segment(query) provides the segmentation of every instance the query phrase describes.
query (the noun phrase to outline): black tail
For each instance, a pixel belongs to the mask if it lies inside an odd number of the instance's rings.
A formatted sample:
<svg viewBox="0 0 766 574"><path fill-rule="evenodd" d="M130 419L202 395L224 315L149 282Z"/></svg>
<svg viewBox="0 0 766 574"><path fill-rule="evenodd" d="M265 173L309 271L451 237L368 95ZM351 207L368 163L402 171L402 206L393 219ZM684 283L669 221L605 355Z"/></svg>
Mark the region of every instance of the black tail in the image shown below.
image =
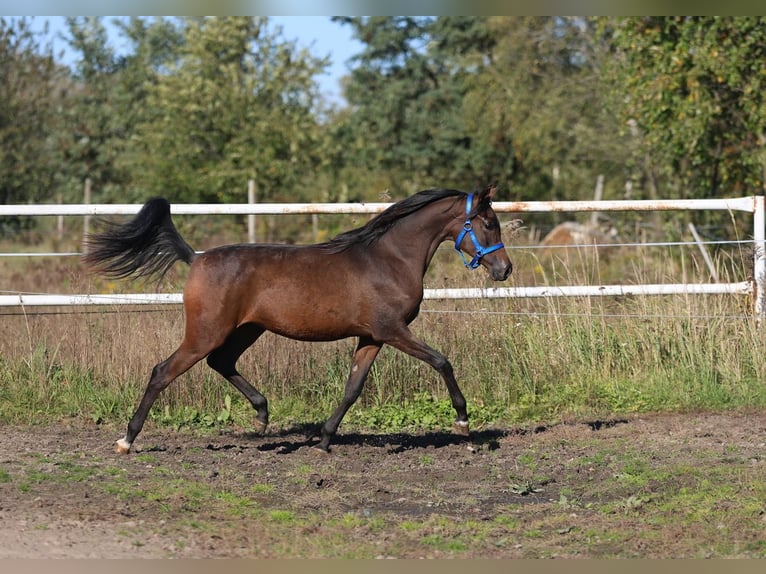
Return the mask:
<svg viewBox="0 0 766 574"><path fill-rule="evenodd" d="M174 263L179 260L191 265L196 255L194 251L183 239L173 224L170 214L170 204L163 198L155 198L149 200L132 220L126 223L103 222L106 227L103 232L88 235L85 241L85 253L82 258L83 262L92 269L107 276L118 279L130 277L140 278L156 276L160 280Z"/></svg>

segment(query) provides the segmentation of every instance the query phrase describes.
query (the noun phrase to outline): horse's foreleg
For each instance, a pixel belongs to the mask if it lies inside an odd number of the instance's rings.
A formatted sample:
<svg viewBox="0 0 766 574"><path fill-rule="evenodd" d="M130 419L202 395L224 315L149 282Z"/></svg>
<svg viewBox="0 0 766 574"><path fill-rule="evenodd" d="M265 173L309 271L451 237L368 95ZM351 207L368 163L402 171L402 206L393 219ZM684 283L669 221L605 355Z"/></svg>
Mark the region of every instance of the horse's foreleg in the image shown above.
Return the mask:
<svg viewBox="0 0 766 574"><path fill-rule="evenodd" d="M382 344L365 337L361 337L355 351L349 376L347 380L343 400L322 427L320 443L314 447L323 452L329 452L329 444L332 438L336 433L341 421L349 409L353 405L360 395L365 381L372 365L381 348Z"/></svg>
<svg viewBox="0 0 766 574"><path fill-rule="evenodd" d="M386 343L413 357L423 361L430 365L439 373L446 384L452 405L456 412L456 418L452 425L453 432L465 436L469 436L469 425L466 401L456 381L452 366L446 357L413 336L409 329L405 329L394 337L387 339Z"/></svg>

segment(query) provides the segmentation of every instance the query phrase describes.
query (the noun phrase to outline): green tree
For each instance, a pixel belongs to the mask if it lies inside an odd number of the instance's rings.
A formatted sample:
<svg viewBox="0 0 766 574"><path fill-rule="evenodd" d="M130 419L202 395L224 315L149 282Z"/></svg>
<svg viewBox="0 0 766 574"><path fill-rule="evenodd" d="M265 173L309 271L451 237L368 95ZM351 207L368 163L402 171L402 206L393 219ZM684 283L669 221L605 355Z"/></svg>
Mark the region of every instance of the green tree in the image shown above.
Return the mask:
<svg viewBox="0 0 766 574"><path fill-rule="evenodd" d="M600 27L614 45L614 56L607 71L623 118L623 125L631 125L640 147L640 156L645 162L637 162L649 177L653 176L660 195L683 197L715 197L756 193L763 193L766 182L766 101L766 19L759 17L642 17L603 20Z"/></svg>
<svg viewBox="0 0 766 574"><path fill-rule="evenodd" d="M482 145L490 149L502 149L507 155L507 171L513 199L591 199L597 176L601 174L621 187L624 180L624 160L628 155L601 85L600 71L605 47L597 42L589 22L582 18L536 17L492 17L489 22L490 31L497 39L491 58L491 65L484 66L472 79L471 89L466 98L466 120L472 132L486 135Z"/></svg>
<svg viewBox="0 0 766 574"><path fill-rule="evenodd" d="M115 25L130 48L117 58L120 65L112 98L114 109L119 110L119 124L117 128L121 145L120 153L115 162L118 169L126 175L125 184L118 189L121 200L139 202L146 199L146 193L137 185L141 180L144 165L148 163L141 147L134 145L138 137L138 127L152 121L154 113L150 106L149 95L161 80L180 59L184 43L183 23L175 19L159 17L151 18L132 17L115 21Z"/></svg>
<svg viewBox="0 0 766 574"><path fill-rule="evenodd" d="M480 184L493 175L493 168L475 159L474 136L466 131L463 120L463 101L466 91L466 77L473 72L466 64L481 65L481 53L486 54L492 42L485 29L485 18L345 17L335 19L352 27L355 37L366 45L362 53L355 57L356 66L346 84L346 96L352 110L336 126L337 137L344 141L343 154L347 171L364 173L373 164L390 176L380 184L394 189L396 194L407 194L420 187L431 185L467 185Z"/></svg>
<svg viewBox="0 0 766 574"><path fill-rule="evenodd" d="M595 42L590 23L584 18L458 17L420 18L399 17L341 18L354 29L355 36L366 44L348 81L346 95L352 109L336 127L346 143L344 159L359 168L377 164L392 175L388 185L405 193L424 185L475 186L497 181L518 199L580 198L584 194L591 195L598 174L624 181L623 160L627 155L619 144L620 136L602 93L599 73L603 46ZM554 173L561 173L557 191Z"/></svg>
<svg viewBox="0 0 766 574"><path fill-rule="evenodd" d="M63 162L59 185L65 197L71 201L81 201L83 182L90 178L94 191L94 197L102 200L119 195L129 183L130 176L118 166L119 159L124 152L130 126L125 108L125 94L121 90L120 78L124 65L108 41L107 30L101 17L67 18L68 34L66 39L74 53L79 55L68 83L66 97L61 103L60 112L62 127L57 136L57 148Z"/></svg>
<svg viewBox="0 0 766 574"><path fill-rule="evenodd" d="M51 131L55 116L54 103L61 71L55 65L51 47L41 47L30 26L31 22L25 18L10 20L0 17L0 204L35 202L51 198L56 166L52 153ZM29 220L12 217L0 220L0 235L13 232L29 224Z"/></svg>
<svg viewBox="0 0 766 574"><path fill-rule="evenodd" d="M144 193L161 193L173 199L191 202L227 202L243 200L248 178L257 180L261 197L271 199L295 196L291 192L310 176L320 160L317 154L321 133L314 113L318 91L313 78L326 66L326 61L296 50L294 44L283 40L279 30L273 30L266 18L237 17L215 18L189 18L183 21L184 43L176 57L166 62L154 82L148 85L146 113L136 127L129 155L136 183Z"/></svg>

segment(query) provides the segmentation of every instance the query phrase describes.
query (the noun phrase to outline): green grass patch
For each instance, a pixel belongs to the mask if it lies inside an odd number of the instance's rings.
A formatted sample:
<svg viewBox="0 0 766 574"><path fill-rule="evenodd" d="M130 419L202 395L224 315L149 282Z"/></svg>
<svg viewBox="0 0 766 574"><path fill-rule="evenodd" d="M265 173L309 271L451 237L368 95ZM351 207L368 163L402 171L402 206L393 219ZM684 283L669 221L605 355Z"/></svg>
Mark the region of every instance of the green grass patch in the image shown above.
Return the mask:
<svg viewBox="0 0 766 574"><path fill-rule="evenodd" d="M272 510L267 513L267 516L270 521L279 523L284 524L293 524L296 519L296 515L294 511L290 510L284 510L278 509L276 510Z"/></svg>

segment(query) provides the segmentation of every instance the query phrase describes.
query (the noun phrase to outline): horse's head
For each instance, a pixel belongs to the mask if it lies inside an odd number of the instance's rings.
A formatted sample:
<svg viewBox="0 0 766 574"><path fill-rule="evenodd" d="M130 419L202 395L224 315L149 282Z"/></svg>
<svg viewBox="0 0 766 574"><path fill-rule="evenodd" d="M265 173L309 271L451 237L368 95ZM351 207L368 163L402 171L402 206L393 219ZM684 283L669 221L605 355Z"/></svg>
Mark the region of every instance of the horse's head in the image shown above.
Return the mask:
<svg viewBox="0 0 766 574"><path fill-rule="evenodd" d="M512 270L512 265L501 239L501 229L499 221L491 205L492 200L497 190L496 186L490 186L476 194L469 194L466 199L465 212L465 220L462 228L456 237L455 248L460 254L466 266L472 269L476 269L481 265L488 269L493 280L500 281L506 280ZM467 261L463 255L463 251L472 256L471 261Z"/></svg>

